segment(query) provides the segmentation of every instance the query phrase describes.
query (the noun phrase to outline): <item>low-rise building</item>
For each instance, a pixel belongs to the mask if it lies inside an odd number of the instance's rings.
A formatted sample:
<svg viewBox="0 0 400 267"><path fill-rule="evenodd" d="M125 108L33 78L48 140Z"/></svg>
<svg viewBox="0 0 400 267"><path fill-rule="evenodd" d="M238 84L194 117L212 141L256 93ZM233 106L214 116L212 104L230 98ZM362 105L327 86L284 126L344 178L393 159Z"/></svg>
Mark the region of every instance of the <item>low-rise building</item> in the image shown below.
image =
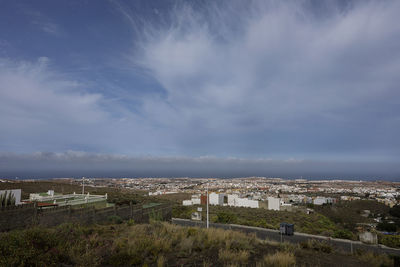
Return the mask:
<svg viewBox="0 0 400 267"><path fill-rule="evenodd" d="M223 205L224 201L224 194L220 193L219 194L215 193L211 193L210 195L209 193L209 204L214 205Z"/></svg>
<svg viewBox="0 0 400 267"><path fill-rule="evenodd" d="M275 210L279 211L280 210L281 200L280 198L270 197L268 197L268 209L271 210Z"/></svg>

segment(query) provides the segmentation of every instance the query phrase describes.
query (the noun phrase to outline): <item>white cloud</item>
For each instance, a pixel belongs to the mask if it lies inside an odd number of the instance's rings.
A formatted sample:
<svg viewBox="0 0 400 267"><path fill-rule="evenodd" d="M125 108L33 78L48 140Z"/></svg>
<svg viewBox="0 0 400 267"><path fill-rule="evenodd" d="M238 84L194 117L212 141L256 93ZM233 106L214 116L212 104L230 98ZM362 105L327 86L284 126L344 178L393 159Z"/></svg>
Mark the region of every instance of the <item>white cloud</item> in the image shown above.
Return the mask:
<svg viewBox="0 0 400 267"><path fill-rule="evenodd" d="M166 97L144 99L144 106L150 119L162 121L179 129L183 136L195 136L200 132L211 139L216 134L220 136L238 136L241 143L253 143L246 134L254 134L265 139L276 138L277 142L283 142L276 133L283 131L295 138L297 129L304 133L300 138L315 139L313 131L306 129L316 123L319 132L327 129L321 142L315 145L317 150L327 142L353 142L359 149L363 146L380 147L383 139L395 137L383 135L372 130L365 124L370 120L378 127L399 132L399 128L382 124L382 118L374 118L377 110L383 105L391 116L384 118L395 123L399 118L399 110L394 106L393 97L400 97L397 87L400 81L400 52L397 48L400 44L397 16L400 6L399 1L372 2L356 2L345 8L337 6L322 14L301 2L289 1L284 2L264 1L253 2L252 6L238 10L235 1L229 9L231 1L219 5L194 9L187 5L175 10L165 25L147 25L144 31L147 37L141 44L142 56L134 62L149 70L166 91ZM350 135L361 135L368 141L361 143ZM378 134L380 140L372 136ZM238 18L237 14L247 19Z"/></svg>
<svg viewBox="0 0 400 267"><path fill-rule="evenodd" d="M130 93L130 88L118 88L121 92L107 95L107 90L114 90L113 83L101 84L103 94L96 93L96 81L88 81L92 87L89 92L86 84L64 74L50 59L43 57L32 63L0 58L0 123L2 127L0 151L64 151L68 149L122 153L133 155L215 155L219 156L287 158L293 157L314 158L318 157L369 159L393 158L399 154L399 112L397 100L400 96L398 85L400 81L400 26L396 23L400 4L396 1L374 2L357 2L344 8L334 5L320 10L306 1L254 1L250 2L228 1L191 7L186 4L173 8L168 17L163 18L165 10L157 15L157 19L139 16L118 2L112 1L139 35L134 46L136 52L132 56L135 69L139 66L162 86L163 92L152 91L141 94ZM31 15L39 18L41 14Z"/></svg>

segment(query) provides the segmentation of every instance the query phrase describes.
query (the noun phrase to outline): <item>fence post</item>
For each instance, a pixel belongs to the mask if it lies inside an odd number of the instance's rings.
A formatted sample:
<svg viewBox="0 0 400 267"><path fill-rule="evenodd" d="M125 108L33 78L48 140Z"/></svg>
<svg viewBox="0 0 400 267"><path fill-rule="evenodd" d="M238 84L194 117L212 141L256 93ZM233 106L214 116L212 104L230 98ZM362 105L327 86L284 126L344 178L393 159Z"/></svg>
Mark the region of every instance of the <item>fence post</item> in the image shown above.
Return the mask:
<svg viewBox="0 0 400 267"><path fill-rule="evenodd" d="M132 201L130 201L130 219L134 218L133 217L133 208Z"/></svg>
<svg viewBox="0 0 400 267"><path fill-rule="evenodd" d="M33 221L34 225L37 225L38 224L38 220L37 207L37 202L34 202L34 216Z"/></svg>
<svg viewBox="0 0 400 267"><path fill-rule="evenodd" d="M96 209L94 205L93 208L93 223L96 223Z"/></svg>
<svg viewBox="0 0 400 267"><path fill-rule="evenodd" d="M114 214L116 217L117 213L117 207L118 206L114 205Z"/></svg>

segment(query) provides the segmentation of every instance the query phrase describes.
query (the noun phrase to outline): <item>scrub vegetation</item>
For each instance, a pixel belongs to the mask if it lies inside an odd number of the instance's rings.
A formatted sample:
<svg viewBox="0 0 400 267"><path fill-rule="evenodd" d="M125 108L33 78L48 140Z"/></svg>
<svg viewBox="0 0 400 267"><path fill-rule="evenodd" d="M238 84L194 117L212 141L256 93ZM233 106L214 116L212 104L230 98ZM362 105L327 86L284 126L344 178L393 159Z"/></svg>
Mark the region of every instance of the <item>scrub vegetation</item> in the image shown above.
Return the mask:
<svg viewBox="0 0 400 267"><path fill-rule="evenodd" d="M280 222L295 223L295 231L312 234L339 237L345 237L353 240L355 237L351 232L337 225L324 215L316 213L312 214L306 214L300 211L296 212L277 211L262 209L257 209L236 207L216 206L212 206L210 209L210 221L218 223L229 223L274 229L279 229ZM196 211L196 207L186 206L175 206L173 209L173 217L189 219L192 212ZM205 208L203 208L203 218L205 218Z"/></svg>
<svg viewBox="0 0 400 267"><path fill-rule="evenodd" d="M390 266L394 261L385 255L374 258L373 264L368 260L375 255L343 255L315 244L304 246L258 240L254 235L248 235L240 232L217 229L208 229L178 226L163 222L154 221L149 224L136 224L132 222L117 224L83 226L72 224L65 224L52 228L36 228L0 233L0 266L168 266L334 266L383 266Z"/></svg>

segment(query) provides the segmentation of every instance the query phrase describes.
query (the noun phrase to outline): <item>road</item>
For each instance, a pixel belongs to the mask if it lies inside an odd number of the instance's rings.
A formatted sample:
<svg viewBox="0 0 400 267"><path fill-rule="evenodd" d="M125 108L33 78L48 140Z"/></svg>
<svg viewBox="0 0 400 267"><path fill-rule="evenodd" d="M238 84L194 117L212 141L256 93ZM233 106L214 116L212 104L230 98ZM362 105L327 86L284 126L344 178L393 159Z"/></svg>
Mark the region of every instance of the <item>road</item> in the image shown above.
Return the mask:
<svg viewBox="0 0 400 267"><path fill-rule="evenodd" d="M241 231L247 233L255 233L258 238L262 239L266 239L278 242L284 242L297 243L306 242L309 240L315 240L327 242L336 249L348 253L353 253L358 250L369 251L377 253L386 253L392 255L400 256L400 249L391 248L383 245L371 245L365 244L359 241L353 241L345 239L340 239L302 233L296 232L291 236L280 235L278 230L267 229L263 228L240 225L232 224L226 224L210 223L210 227ZM172 218L172 223L184 226L190 226L205 227L205 222L199 221L193 221L186 219Z"/></svg>

